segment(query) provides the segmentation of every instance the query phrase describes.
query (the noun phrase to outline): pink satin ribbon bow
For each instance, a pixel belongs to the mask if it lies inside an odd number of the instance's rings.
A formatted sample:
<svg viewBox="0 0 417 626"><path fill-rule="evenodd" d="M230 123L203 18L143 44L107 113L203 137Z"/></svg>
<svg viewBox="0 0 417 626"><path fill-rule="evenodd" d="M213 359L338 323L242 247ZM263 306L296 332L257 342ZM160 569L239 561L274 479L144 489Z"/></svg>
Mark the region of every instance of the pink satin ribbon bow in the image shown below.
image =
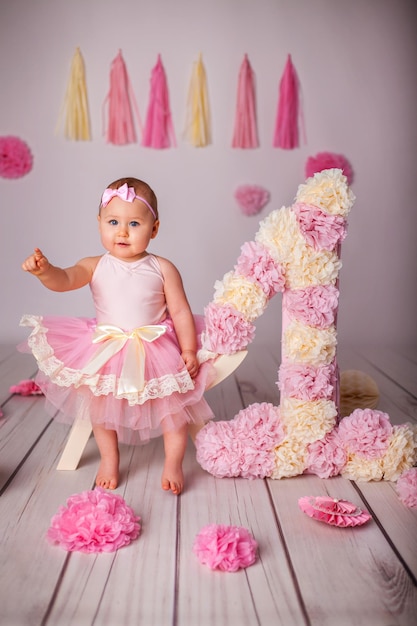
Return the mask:
<svg viewBox="0 0 417 626"><path fill-rule="evenodd" d="M156 220L156 214L154 210L147 200L140 196L136 195L134 187L128 187L127 182L120 187L118 189L108 188L103 192L101 201L101 205L104 209L113 197L118 197L125 201L132 203L136 198L145 204L151 212Z"/></svg>

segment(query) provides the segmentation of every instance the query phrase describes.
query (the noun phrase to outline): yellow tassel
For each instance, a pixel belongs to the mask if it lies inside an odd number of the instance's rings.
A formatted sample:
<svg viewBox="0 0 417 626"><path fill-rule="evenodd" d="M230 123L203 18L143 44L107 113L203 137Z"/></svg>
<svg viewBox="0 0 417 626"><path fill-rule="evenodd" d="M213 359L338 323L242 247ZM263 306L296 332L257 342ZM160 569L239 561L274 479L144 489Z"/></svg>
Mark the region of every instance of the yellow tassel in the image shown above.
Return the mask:
<svg viewBox="0 0 417 626"><path fill-rule="evenodd" d="M77 47L72 60L70 75L64 100L59 117L55 133L58 134L63 115L65 114L65 118L64 133L66 138L73 140L91 140L90 129L88 103L84 61L79 47Z"/></svg>
<svg viewBox="0 0 417 626"><path fill-rule="evenodd" d="M202 60L201 52L198 61L194 63L193 70L189 87L187 109L187 118L185 134L190 143L196 147L203 147L211 143L210 113L205 69Z"/></svg>

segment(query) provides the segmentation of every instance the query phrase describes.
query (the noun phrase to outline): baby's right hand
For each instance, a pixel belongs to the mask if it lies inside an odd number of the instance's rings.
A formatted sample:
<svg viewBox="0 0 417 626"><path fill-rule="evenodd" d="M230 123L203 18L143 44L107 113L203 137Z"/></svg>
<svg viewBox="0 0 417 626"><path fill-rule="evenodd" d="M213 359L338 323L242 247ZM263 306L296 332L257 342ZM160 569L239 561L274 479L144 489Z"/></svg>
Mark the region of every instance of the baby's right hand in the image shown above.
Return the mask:
<svg viewBox="0 0 417 626"><path fill-rule="evenodd" d="M36 276L38 276L42 274L49 268L50 264L47 258L43 254L39 248L35 248L34 253L27 258L22 264L22 269Z"/></svg>

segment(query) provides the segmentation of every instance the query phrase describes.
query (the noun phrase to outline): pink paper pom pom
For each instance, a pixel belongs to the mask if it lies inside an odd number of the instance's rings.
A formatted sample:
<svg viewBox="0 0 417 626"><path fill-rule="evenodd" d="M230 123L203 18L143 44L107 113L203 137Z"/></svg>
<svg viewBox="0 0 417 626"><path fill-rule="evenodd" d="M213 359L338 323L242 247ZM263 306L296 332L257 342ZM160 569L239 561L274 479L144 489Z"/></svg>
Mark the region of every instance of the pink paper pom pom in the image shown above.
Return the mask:
<svg viewBox="0 0 417 626"><path fill-rule="evenodd" d="M349 185L353 183L354 176L352 166L346 157L340 154L336 154L331 152L322 152L316 154L314 157L310 156L307 160L305 167L305 174L306 178L312 177L315 173L323 171L323 170L336 168L341 170L346 177Z"/></svg>
<svg viewBox="0 0 417 626"><path fill-rule="evenodd" d="M36 395L42 395L42 392L39 386L31 379L26 379L20 381L17 385L11 386L9 389L10 393L19 394L23 396Z"/></svg>
<svg viewBox="0 0 417 626"><path fill-rule="evenodd" d="M347 462L347 454L343 447L341 439L338 435L337 430L333 430L322 439L308 445L307 472L315 474L321 478L327 478L338 475Z"/></svg>
<svg viewBox="0 0 417 626"><path fill-rule="evenodd" d="M302 289L286 290L283 302L283 309L292 317L306 325L322 329L330 327L335 322L335 315L338 307L339 291L333 284L312 286Z"/></svg>
<svg viewBox="0 0 417 626"><path fill-rule="evenodd" d="M268 191L260 186L256 185L242 185L237 188L235 192L235 197L242 211L242 213L248 216L258 214L268 202L270 198L270 195Z"/></svg>
<svg viewBox="0 0 417 626"><path fill-rule="evenodd" d="M31 152L27 144L19 138L14 136L5 136L0 138L0 176L12 179L21 177L28 173L32 168L33 160Z"/></svg>
<svg viewBox="0 0 417 626"><path fill-rule="evenodd" d="M240 274L249 280L260 285L260 286L269 299L278 292L283 291L285 284L285 271L283 266L275 262L266 248L260 243L251 241L244 243L241 249L241 253L237 261L235 268L236 273Z"/></svg>
<svg viewBox="0 0 417 626"><path fill-rule="evenodd" d="M247 529L242 527L211 524L203 528L197 535L193 546L193 550L201 564L207 565L210 569L231 572L235 572L242 568L246 568L254 563L256 558L257 543Z"/></svg>
<svg viewBox="0 0 417 626"><path fill-rule="evenodd" d="M312 246L315 250L334 250L338 243L342 242L346 236L346 221L341 215L333 215L325 212L314 206L303 203L296 203L291 207L297 217L301 233L304 237L308 245Z"/></svg>
<svg viewBox="0 0 417 626"><path fill-rule="evenodd" d="M196 435L196 457L201 467L216 477L232 477L241 476L248 479L261 478L271 475L275 464L274 449L284 438L284 428L280 418L279 408L269 403L255 403L240 411L232 420L226 421L210 422Z"/></svg>
<svg viewBox="0 0 417 626"><path fill-rule="evenodd" d="M408 507L417 507L417 468L415 467L404 471L399 478L396 484L396 489L400 499L402 503Z"/></svg>
<svg viewBox="0 0 417 626"><path fill-rule="evenodd" d="M286 363L282 363L278 372L278 386L282 395L307 401L312 401L320 399L330 399L333 393L336 380L335 368L334 364L316 367L310 364Z"/></svg>
<svg viewBox="0 0 417 626"><path fill-rule="evenodd" d="M345 447L349 451L357 454L362 457L369 459L381 458L388 448L390 439L392 432L392 427L387 414L380 411L369 409L356 409L351 415L342 419L339 425L339 434Z"/></svg>
<svg viewBox="0 0 417 626"><path fill-rule="evenodd" d="M67 501L66 507L61 507L56 515L52 518L50 527L47 532L47 539L52 543L57 544L65 550L70 551L78 551L86 553L105 552L112 552L128 544L140 535L140 519L118 494L110 493L98 487L96 489L71 496Z"/></svg>
<svg viewBox="0 0 417 626"><path fill-rule="evenodd" d="M253 324L245 319L242 314L237 311L230 305L218 305L214 303L210 303L205 309L205 319L206 331L204 347L218 354L230 354L246 348L249 343L253 340L255 332L255 328Z"/></svg>

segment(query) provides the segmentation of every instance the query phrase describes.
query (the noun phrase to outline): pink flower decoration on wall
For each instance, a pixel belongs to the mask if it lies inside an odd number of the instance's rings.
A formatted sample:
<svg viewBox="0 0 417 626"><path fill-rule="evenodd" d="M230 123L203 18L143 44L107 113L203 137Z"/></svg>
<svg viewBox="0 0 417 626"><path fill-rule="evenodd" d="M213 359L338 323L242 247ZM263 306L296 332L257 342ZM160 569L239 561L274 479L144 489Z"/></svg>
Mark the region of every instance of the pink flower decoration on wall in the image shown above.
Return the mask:
<svg viewBox="0 0 417 626"><path fill-rule="evenodd" d="M258 214L270 200L270 193L262 187L257 185L241 185L236 190L234 195L242 211L242 213L248 216Z"/></svg>
<svg viewBox="0 0 417 626"><path fill-rule="evenodd" d="M32 168L33 162L33 158L30 150L27 144L19 138L14 136L5 136L0 138L0 176L12 179L21 177L28 173Z"/></svg>
<svg viewBox="0 0 417 626"><path fill-rule="evenodd" d="M330 152L321 152L313 156L311 156L306 160L305 171L306 178L312 177L316 173L320 172L327 169L341 169L346 177L349 185L353 183L354 175L353 170L351 165L347 158L343 155Z"/></svg>

